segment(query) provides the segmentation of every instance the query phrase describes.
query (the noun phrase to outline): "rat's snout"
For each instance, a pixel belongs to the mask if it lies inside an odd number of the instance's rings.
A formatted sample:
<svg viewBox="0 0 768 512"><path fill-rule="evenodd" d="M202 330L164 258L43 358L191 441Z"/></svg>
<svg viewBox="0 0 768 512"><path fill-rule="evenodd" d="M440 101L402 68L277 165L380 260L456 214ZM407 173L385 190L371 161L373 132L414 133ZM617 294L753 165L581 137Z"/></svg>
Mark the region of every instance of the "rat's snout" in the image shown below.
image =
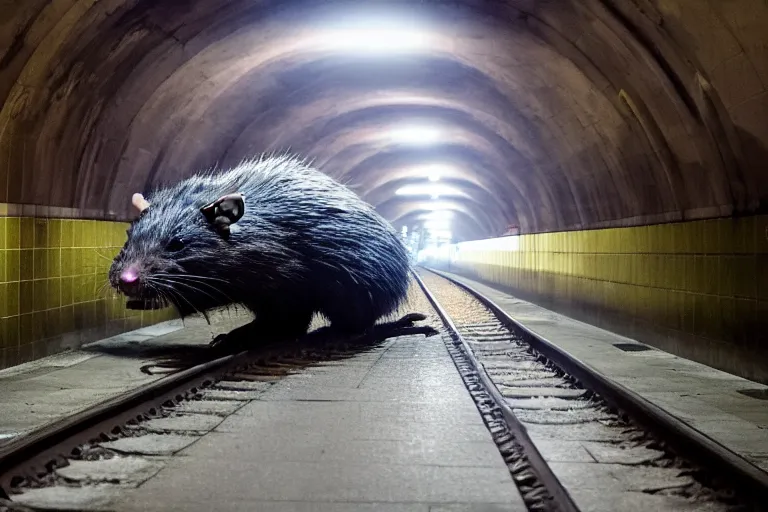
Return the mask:
<svg viewBox="0 0 768 512"><path fill-rule="evenodd" d="M141 288L141 282L139 268L135 265L130 265L121 271L118 277L118 288L124 293L129 296L134 296L138 294Z"/></svg>

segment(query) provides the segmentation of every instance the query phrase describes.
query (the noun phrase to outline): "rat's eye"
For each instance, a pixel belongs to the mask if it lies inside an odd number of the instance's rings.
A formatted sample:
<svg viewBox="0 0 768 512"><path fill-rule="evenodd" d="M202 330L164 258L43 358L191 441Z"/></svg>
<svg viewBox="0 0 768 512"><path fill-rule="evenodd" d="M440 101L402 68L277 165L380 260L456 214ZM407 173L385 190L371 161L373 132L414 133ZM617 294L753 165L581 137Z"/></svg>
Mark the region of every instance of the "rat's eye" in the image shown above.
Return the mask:
<svg viewBox="0 0 768 512"><path fill-rule="evenodd" d="M167 249L172 252L177 252L184 248L185 244L183 239L179 237L175 237L167 244Z"/></svg>

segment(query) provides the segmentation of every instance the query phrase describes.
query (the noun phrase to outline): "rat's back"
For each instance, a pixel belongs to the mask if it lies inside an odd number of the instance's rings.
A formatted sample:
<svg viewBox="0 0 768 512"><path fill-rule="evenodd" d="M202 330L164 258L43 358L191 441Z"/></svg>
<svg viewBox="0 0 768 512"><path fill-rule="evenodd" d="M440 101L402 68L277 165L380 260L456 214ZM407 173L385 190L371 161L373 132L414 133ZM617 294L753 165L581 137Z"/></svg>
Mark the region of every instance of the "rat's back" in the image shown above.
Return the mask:
<svg viewBox="0 0 768 512"><path fill-rule="evenodd" d="M343 185L298 159L287 157L273 157L244 163L220 177L226 184L225 189L236 189L232 182L239 182L248 199L242 227L258 238L269 224L271 237L291 250L295 267L304 269L294 283L299 287L286 286L286 291L294 295L288 301L296 302L296 294L304 293L313 294L316 309L328 317L335 326L350 331L360 331L373 324L379 318L395 310L406 295L410 283L408 254L397 233L372 207Z"/></svg>

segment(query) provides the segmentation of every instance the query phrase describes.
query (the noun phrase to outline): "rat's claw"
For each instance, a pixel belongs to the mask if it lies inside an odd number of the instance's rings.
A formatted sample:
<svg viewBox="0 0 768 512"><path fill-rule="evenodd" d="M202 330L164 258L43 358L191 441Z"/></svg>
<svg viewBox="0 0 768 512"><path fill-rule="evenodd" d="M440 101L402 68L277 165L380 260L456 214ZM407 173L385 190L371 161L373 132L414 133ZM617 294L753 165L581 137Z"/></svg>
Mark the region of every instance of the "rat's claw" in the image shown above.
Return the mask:
<svg viewBox="0 0 768 512"><path fill-rule="evenodd" d="M409 313L402 317L400 321L413 323L424 320L428 317L425 314L421 313Z"/></svg>
<svg viewBox="0 0 768 512"><path fill-rule="evenodd" d="M209 343L209 347L215 349L220 348L225 345L226 345L229 337L228 334L219 334Z"/></svg>
<svg viewBox="0 0 768 512"><path fill-rule="evenodd" d="M210 342L209 346L212 350L221 351L228 353L235 353L244 350L244 339L235 332L229 332L231 333L219 334Z"/></svg>
<svg viewBox="0 0 768 512"><path fill-rule="evenodd" d="M414 327L414 323L425 320L428 317L424 314L420 313L409 313L397 320L392 322L386 323L390 325L394 328L401 328Z"/></svg>

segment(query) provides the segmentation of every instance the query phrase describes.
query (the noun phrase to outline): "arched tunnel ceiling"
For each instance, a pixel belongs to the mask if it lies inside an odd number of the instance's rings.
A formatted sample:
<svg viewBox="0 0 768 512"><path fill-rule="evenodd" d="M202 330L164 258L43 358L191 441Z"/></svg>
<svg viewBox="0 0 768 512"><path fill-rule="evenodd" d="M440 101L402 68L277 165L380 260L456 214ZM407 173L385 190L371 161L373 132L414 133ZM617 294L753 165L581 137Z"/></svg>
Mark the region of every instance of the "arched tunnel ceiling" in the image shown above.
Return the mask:
<svg viewBox="0 0 768 512"><path fill-rule="evenodd" d="M524 233L729 215L764 210L768 196L768 31L768 4L760 0L591 0L399 1L173 0L8 0L0 3L0 106L0 202L72 207L130 219L129 193L175 181L203 169L233 165L260 152L289 150L310 159L322 170L355 190L397 226L422 222L437 200L452 216L452 230L459 239L496 236L515 223ZM451 197L399 195L402 186L428 184L426 170L442 166L439 183L462 191ZM435 130L434 140L420 145L408 131L402 140L395 135L415 126ZM394 53L364 51L367 37L377 35Z"/></svg>

